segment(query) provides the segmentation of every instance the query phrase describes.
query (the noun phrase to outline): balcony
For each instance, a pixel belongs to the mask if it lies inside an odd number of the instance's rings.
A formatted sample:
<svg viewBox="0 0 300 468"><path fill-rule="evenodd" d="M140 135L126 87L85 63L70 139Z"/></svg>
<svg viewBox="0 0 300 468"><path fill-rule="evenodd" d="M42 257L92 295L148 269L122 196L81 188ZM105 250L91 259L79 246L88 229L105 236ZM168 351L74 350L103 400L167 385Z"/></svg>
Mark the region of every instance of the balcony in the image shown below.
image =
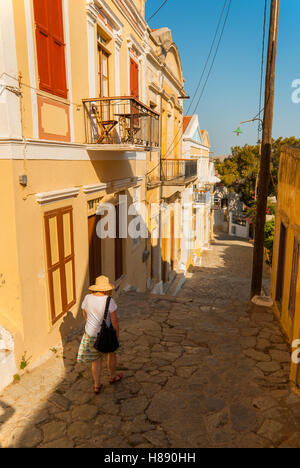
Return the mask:
<svg viewBox="0 0 300 468"><path fill-rule="evenodd" d="M210 203L210 191L205 191L195 190L193 196L194 194L194 202L197 204L204 204L206 205Z"/></svg>
<svg viewBox="0 0 300 468"><path fill-rule="evenodd" d="M104 97L106 98L84 99L83 102L85 113L86 143L93 146L93 149L102 149L105 144L105 149L124 150L132 149L146 151L156 150L159 148L160 120L160 115L134 98L130 97Z"/></svg>
<svg viewBox="0 0 300 468"><path fill-rule="evenodd" d="M161 181L166 185L184 185L192 180L197 178L198 172L198 160L176 159L165 159L161 161Z"/></svg>

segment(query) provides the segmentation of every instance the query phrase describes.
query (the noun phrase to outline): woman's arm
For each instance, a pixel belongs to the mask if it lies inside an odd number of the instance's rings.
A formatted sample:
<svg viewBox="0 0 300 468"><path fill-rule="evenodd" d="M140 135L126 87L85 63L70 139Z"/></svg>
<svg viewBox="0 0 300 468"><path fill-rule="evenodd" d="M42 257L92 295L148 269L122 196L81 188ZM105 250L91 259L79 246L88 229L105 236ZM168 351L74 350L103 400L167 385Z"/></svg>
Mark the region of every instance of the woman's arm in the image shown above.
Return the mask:
<svg viewBox="0 0 300 468"><path fill-rule="evenodd" d="M82 310L85 321L87 321L87 314L85 310Z"/></svg>
<svg viewBox="0 0 300 468"><path fill-rule="evenodd" d="M111 311L110 316L112 325L116 332L118 340L119 340L119 326L118 322L117 313L116 311L112 312Z"/></svg>

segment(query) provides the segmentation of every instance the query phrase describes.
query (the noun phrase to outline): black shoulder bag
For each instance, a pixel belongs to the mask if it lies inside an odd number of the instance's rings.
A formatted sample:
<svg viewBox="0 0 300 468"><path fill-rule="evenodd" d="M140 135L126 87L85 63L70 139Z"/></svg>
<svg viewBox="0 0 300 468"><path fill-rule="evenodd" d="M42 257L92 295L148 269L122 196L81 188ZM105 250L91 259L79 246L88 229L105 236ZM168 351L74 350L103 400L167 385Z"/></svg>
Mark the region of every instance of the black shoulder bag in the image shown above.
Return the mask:
<svg viewBox="0 0 300 468"><path fill-rule="evenodd" d="M112 353L116 351L119 347L119 343L117 337L116 332L112 325L112 324L108 327L106 322L109 309L110 302L112 297L108 297L106 304L105 312L103 320L100 331L97 336L97 338L95 342L94 347L97 351L104 353Z"/></svg>

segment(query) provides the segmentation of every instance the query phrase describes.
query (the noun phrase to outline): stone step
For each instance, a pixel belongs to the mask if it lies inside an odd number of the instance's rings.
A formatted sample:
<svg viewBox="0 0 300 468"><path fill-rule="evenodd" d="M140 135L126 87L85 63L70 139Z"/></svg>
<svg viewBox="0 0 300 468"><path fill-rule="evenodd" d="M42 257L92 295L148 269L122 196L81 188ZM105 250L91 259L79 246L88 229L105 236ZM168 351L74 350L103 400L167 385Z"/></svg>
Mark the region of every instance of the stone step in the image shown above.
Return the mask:
<svg viewBox="0 0 300 468"><path fill-rule="evenodd" d="M173 283L169 289L168 291L168 295L171 296L177 296L181 290L184 285L186 281L186 277L184 273L178 273Z"/></svg>

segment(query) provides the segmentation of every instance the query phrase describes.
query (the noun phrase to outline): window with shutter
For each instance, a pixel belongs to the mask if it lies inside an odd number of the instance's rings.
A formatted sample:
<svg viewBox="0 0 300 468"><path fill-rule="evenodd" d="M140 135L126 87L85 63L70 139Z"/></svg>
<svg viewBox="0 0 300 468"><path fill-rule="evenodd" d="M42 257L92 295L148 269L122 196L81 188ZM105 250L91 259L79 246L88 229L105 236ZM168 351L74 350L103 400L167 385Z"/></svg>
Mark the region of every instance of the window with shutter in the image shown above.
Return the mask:
<svg viewBox="0 0 300 468"><path fill-rule="evenodd" d="M138 100L139 100L139 67L137 63L131 57L130 59L130 90L131 96Z"/></svg>
<svg viewBox="0 0 300 468"><path fill-rule="evenodd" d="M53 324L66 313L67 313L76 302L75 279L75 273L73 227L73 221L72 206L45 213L45 231L49 289L51 312L51 319Z"/></svg>
<svg viewBox="0 0 300 468"><path fill-rule="evenodd" d="M34 9L36 28L36 41L37 57L40 86L40 89L65 98L67 97L66 73L65 66L65 50L63 26L62 0L34 0Z"/></svg>

